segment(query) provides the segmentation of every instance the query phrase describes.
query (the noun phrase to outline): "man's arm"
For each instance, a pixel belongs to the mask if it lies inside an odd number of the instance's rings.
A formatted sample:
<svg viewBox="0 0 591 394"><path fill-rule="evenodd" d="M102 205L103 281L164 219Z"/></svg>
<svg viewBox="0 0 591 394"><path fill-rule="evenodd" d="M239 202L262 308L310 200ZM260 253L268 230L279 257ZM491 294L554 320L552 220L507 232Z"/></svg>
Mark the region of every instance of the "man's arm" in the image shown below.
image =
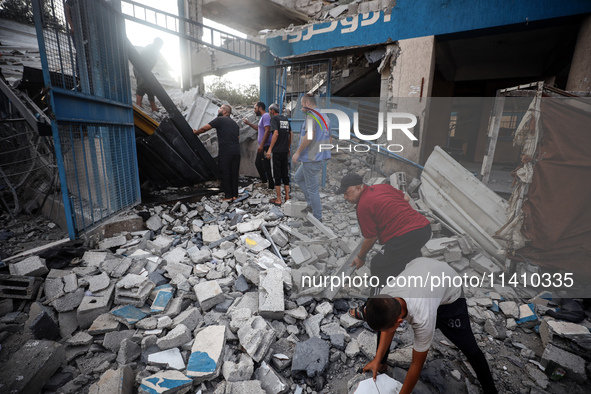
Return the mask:
<svg viewBox="0 0 591 394"><path fill-rule="evenodd" d="M389 332L381 331L380 334L378 346L374 359L370 362L363 368L363 372L369 371L373 371L373 379L375 380L377 376L377 373L381 366L381 361L390 346L395 333L396 332Z"/></svg>
<svg viewBox="0 0 591 394"><path fill-rule="evenodd" d="M248 121L249 120L245 118L244 117L243 122L252 128L256 131L258 131L258 125L256 125Z"/></svg>
<svg viewBox="0 0 591 394"><path fill-rule="evenodd" d="M350 266L356 266L357 270L365 264L365 259L367 255L377 240L377 237L370 238L364 238L359 254L356 256Z"/></svg>
<svg viewBox="0 0 591 394"><path fill-rule="evenodd" d="M422 352L418 352L413 349L412 359L410 367L408 371L404 380L403 385L399 393L400 394L410 394L414 388L416 384L419 379L421 371L427 356L429 350Z"/></svg>
<svg viewBox="0 0 591 394"><path fill-rule="evenodd" d="M266 157L269 158L271 157L272 150L278 138L278 134L279 132L278 130L274 130L273 132L273 136L269 147L266 154Z"/></svg>
<svg viewBox="0 0 591 394"><path fill-rule="evenodd" d="M206 132L212 129L212 126L209 124L204 125L204 126L197 130L193 129L193 133L196 135L198 135Z"/></svg>
<svg viewBox="0 0 591 394"><path fill-rule="evenodd" d="M314 139L315 133L315 128L316 127L312 128L312 138L308 140L308 132L306 132L302 138L302 141L296 151L292 157L293 162L298 162L299 157L302 151L310 145Z"/></svg>

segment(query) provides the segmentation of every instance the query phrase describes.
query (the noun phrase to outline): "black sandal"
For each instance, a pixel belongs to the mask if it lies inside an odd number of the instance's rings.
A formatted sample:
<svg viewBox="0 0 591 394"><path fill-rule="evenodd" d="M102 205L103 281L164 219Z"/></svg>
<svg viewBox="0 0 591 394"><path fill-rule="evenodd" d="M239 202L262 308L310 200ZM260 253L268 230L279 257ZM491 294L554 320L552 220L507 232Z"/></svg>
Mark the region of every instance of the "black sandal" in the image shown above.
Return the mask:
<svg viewBox="0 0 591 394"><path fill-rule="evenodd" d="M363 305L353 309L348 310L350 315L358 320L362 320L365 321L365 305Z"/></svg>

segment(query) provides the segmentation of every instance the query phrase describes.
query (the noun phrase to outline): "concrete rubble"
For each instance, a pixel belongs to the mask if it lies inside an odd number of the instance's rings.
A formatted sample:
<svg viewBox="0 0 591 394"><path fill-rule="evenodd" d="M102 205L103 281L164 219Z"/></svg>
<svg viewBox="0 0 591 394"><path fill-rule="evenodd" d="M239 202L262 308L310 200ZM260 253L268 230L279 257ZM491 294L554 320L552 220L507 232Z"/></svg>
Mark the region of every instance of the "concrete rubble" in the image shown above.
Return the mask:
<svg viewBox="0 0 591 394"><path fill-rule="evenodd" d="M265 202L274 195L251 184L243 189L250 197L235 204L224 203L219 196L205 196L200 201L136 207L135 212L146 219L141 228L109 233L109 237L96 242L74 263L56 270L34 255L10 263L7 275L16 278L32 276L38 278L22 282L32 290L34 281L44 281L30 300L0 295L1 393L22 390L68 393L206 393L347 393L356 374L375 354L376 334L362 321L349 316L348 310L361 304L370 292L368 287L347 284L336 289L336 297L328 297L322 277L339 271L362 239L353 206L331 193L344 171L360 171L359 160L336 153L327 172L336 174L320 192L323 203L323 224L307 226L303 194L295 187L292 200L279 208ZM479 288L467 287L465 291L473 332L489 363L500 392L525 393L553 392L591 387L588 380L591 343L589 311L585 320L575 323L556 320L546 313L560 306L560 300L549 295L527 294L487 284ZM471 237L447 232L435 215L429 215L434 235L421 251L423 255L446 262L462 275L493 276L504 271ZM469 391L477 384L470 367L452 344L437 331L420 382L422 393ZM390 376L401 382L412 358L412 330L404 325L397 331L388 360ZM370 272L366 265L352 274L360 278ZM422 207L418 192L412 193L413 201ZM352 386L365 387L358 378ZM129 218L137 225L137 214Z"/></svg>

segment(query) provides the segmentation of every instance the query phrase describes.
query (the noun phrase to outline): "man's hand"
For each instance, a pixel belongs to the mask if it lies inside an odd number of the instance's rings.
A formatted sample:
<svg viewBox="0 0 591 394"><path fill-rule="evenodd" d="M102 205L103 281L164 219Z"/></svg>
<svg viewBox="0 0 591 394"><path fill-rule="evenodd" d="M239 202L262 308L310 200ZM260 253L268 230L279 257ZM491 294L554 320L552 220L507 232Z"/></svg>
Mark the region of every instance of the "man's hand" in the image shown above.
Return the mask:
<svg viewBox="0 0 591 394"><path fill-rule="evenodd" d="M257 149L257 153L259 154L263 153L264 148L262 144L260 145L259 145Z"/></svg>
<svg viewBox="0 0 591 394"><path fill-rule="evenodd" d="M292 157L292 161L295 163L297 163L299 159L299 154L297 151Z"/></svg>
<svg viewBox="0 0 591 394"><path fill-rule="evenodd" d="M243 121L243 123L248 124L250 123L247 118L244 118Z"/></svg>
<svg viewBox="0 0 591 394"><path fill-rule="evenodd" d="M271 152L267 151L266 154L266 158L269 159L271 158Z"/></svg>
<svg viewBox="0 0 591 394"><path fill-rule="evenodd" d="M364 373L368 371L372 371L374 381L376 380L378 372L382 365L379 359L375 358L365 366L364 365L363 371Z"/></svg>
<svg viewBox="0 0 591 394"><path fill-rule="evenodd" d="M351 266L355 266L357 270L358 269L361 268L365 263L366 262L358 257L360 256L356 256L353 261L350 265Z"/></svg>

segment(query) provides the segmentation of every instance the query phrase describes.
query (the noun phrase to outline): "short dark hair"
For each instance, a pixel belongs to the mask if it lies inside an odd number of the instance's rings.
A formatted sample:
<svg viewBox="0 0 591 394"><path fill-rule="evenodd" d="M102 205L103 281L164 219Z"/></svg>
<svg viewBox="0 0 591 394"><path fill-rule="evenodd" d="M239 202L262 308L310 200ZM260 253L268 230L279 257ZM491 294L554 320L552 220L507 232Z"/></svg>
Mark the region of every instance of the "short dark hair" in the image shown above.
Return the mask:
<svg viewBox="0 0 591 394"><path fill-rule="evenodd" d="M366 321L373 330L379 331L391 328L394 326L400 317L402 310L400 302L396 299L388 295L380 295L371 298L367 301L365 309Z"/></svg>
<svg viewBox="0 0 591 394"><path fill-rule="evenodd" d="M255 105L263 110L267 109L266 108L266 104L260 101Z"/></svg>
<svg viewBox="0 0 591 394"><path fill-rule="evenodd" d="M311 94L307 93L309 94L305 94L301 97L303 97L304 101L308 102L311 105L316 106L316 102L315 97L313 94Z"/></svg>

